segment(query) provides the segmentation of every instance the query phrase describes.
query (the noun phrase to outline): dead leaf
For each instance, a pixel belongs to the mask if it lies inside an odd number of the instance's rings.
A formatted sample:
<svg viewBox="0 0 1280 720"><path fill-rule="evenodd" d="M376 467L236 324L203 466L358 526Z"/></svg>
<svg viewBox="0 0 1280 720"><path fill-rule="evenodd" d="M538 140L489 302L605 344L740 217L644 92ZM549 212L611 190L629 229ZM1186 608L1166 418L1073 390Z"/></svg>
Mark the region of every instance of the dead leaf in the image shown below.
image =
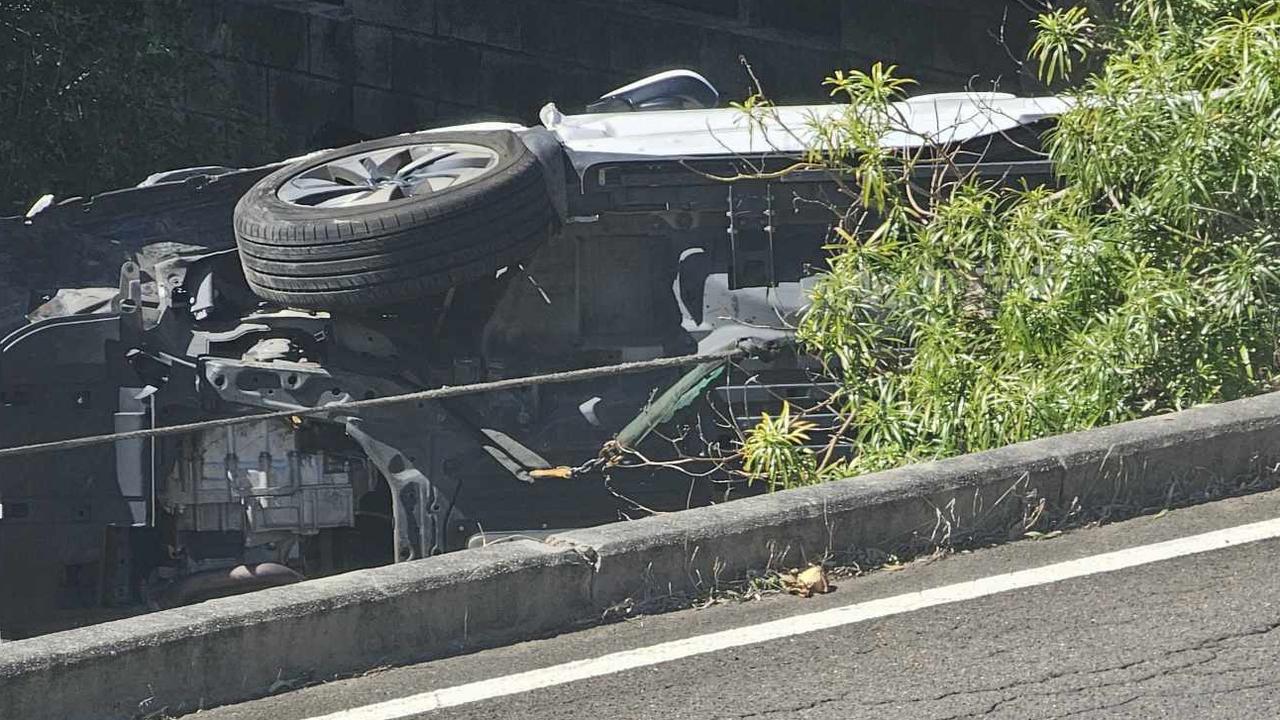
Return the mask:
<svg viewBox="0 0 1280 720"><path fill-rule="evenodd" d="M803 571L792 570L781 577L784 586L788 592L804 597L810 597L815 593L824 594L830 591L831 587L825 569L820 565L813 565Z"/></svg>

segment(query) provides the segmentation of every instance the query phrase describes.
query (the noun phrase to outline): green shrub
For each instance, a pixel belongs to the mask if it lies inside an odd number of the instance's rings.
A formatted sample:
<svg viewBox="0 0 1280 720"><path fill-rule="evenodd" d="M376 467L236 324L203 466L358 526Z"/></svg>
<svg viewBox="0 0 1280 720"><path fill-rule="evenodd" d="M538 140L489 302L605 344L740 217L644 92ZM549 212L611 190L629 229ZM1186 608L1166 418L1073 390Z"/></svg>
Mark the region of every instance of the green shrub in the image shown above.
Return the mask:
<svg viewBox="0 0 1280 720"><path fill-rule="evenodd" d="M0 0L0 167L0 215L21 212L40 194L83 195L136 183L154 171L217 161L227 156L227 138L213 122L188 112L187 101L192 90L216 94L204 58L181 47L183 24L203 7L197 0Z"/></svg>
<svg viewBox="0 0 1280 720"><path fill-rule="evenodd" d="M908 181L909 171L926 163L923 153L885 152L875 142L898 122L886 101L903 91L891 69L841 73L827 81L850 105L840 120L821 126L810 159L846 176L861 189L842 220L829 272L817 285L799 336L843 380L843 416L857 451L847 471L871 471L1273 390L1280 354L1280 3L1232 0L1124 0L1110 17L1093 19L1079 10L1054 11L1037 21L1042 34L1033 51L1045 77L1067 74L1088 52L1096 70L1073 86L1075 104L1046 139L1045 147L1062 181L1056 188L1000 188L971 177L939 178L928 188ZM795 485L829 476L805 470L774 484Z"/></svg>

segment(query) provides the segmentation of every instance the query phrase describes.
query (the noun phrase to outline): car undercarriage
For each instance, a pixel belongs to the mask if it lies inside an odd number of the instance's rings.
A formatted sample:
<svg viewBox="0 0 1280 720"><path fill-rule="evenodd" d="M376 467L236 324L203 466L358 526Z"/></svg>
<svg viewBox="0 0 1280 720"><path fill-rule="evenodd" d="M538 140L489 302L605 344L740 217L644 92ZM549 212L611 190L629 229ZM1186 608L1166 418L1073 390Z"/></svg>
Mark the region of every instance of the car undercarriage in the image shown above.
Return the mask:
<svg viewBox="0 0 1280 720"><path fill-rule="evenodd" d="M822 270L842 190L827 173L811 171L764 179L757 171L780 159L746 162L741 157L646 159L575 164L545 128L511 133L536 161L548 211L525 238L486 223L466 231L499 249L459 261L463 269L406 270L415 262L394 255L380 272L413 279L414 289L374 303L365 294L346 303L336 282L319 302L272 294L273 287L300 287L295 263L248 255L236 205L272 177L297 178L306 161L246 170L211 168L156 176L137 188L58 203L28 217L1 219L0 338L0 448L228 419L228 423L192 432L0 458L0 627L7 637L27 635L116 613L130 613L379 564L409 560L490 542L721 501L762 489L725 470L690 473L673 458L708 458L740 441L739 433L786 400L812 404L831 391L817 364L789 344L809 286ZM755 348L744 360L354 409L345 404L432 389L741 347ZM366 148L362 192L395 191L397 173L448 143L420 134L386 145L404 156L393 173L385 146ZM1049 173L1039 159L988 150L972 171L1006 182L1044 179ZM325 253L339 245L326 235L263 231L263 253ZM516 229L530 224L499 197L485 217ZM622 445L641 461L583 466ZM371 254L314 260L330 269L350 260L364 278ZM318 164L325 187L351 194L339 171ZM401 252L389 227L363 241ZM252 419L259 413L305 411L305 415Z"/></svg>

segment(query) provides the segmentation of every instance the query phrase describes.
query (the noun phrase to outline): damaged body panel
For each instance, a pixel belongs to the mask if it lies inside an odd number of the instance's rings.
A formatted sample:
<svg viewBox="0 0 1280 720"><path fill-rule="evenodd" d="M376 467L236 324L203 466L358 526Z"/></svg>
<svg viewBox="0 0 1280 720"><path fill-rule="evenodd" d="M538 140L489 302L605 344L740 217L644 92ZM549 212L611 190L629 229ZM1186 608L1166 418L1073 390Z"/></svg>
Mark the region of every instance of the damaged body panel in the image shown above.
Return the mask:
<svg viewBox="0 0 1280 720"><path fill-rule="evenodd" d="M740 430L784 400L827 392L788 343L815 276L823 267L839 188L820 173L798 172L779 179L719 180L748 170L740 155L786 162L798 149L760 146L732 128L736 111L699 108L709 96L683 75L673 95L639 84L605 96L606 114L564 116L549 106L541 129L489 123L389 138L257 169L204 168L154 176L140 187L53 204L30 217L0 220L0 448L280 411L311 409L435 388L753 345L757 359L593 380L213 427L196 432L0 459L0 629L9 637L372 565L409 560L481 544L485 538L604 523L647 509L672 510L752 491L722 474L696 478L660 465L600 474L562 472L620 446L657 458L734 445ZM970 113L963 139L990 139L1053 115L1054 106L999 97L1009 114L950 97L912 107L922 117ZM974 170L1007 181L1047 179L1045 163L1015 154ZM504 188L509 197L485 198L482 187Z"/></svg>

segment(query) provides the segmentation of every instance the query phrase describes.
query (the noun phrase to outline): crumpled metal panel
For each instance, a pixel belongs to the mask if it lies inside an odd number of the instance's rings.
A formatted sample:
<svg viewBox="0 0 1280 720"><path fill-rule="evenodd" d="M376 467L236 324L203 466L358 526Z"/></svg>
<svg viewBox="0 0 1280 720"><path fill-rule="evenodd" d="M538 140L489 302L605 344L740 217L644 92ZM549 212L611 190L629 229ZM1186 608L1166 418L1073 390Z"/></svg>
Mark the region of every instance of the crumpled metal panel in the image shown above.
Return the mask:
<svg viewBox="0 0 1280 720"><path fill-rule="evenodd" d="M117 190L86 198L70 198L50 206L31 217L0 217L0 336L27 321L26 315L42 294L52 293L61 288L113 287L118 283L120 265L131 258L146 268L176 248L226 249L235 247L231 218L236 202L257 180L280 166L275 165L235 171L213 177L199 175L177 182Z"/></svg>

